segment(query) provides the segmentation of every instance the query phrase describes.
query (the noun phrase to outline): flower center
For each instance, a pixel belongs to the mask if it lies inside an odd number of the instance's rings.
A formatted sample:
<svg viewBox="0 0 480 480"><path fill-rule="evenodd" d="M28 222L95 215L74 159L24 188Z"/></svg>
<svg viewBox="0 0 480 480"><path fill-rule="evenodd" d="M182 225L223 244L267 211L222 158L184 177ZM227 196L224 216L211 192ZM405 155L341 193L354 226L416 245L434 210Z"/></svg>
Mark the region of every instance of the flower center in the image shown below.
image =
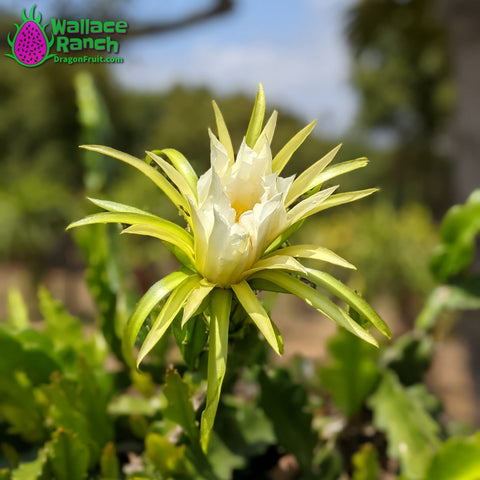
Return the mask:
<svg viewBox="0 0 480 480"><path fill-rule="evenodd" d="M241 198L241 197L234 200L231 205L234 210L235 210L236 214L235 222L239 222L238 221L240 217L244 212L252 209L255 204L255 202L251 203L253 202L247 198Z"/></svg>

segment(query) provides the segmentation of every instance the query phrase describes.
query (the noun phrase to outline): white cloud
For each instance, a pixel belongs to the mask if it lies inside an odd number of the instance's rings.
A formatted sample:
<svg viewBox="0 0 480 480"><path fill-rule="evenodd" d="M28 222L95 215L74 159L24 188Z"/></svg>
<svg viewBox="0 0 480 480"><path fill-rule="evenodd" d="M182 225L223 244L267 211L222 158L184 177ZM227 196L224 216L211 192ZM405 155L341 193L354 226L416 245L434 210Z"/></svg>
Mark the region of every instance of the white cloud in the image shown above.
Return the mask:
<svg viewBox="0 0 480 480"><path fill-rule="evenodd" d="M306 119L319 118L319 127L330 133L339 133L348 127L356 109L356 97L348 84L349 66L349 53L343 40L338 19L330 15L327 22L324 16L320 25L314 23L318 20L313 17L308 30L282 48L272 43L260 43L256 42L223 44L208 39L178 53L163 47L161 52L157 52L159 63L148 54L142 59L132 52L123 68L118 70L120 82L128 87L154 90L165 89L175 83L184 83L192 85L207 85L224 94L242 91L253 96L259 81L264 84L269 103L285 107ZM324 9L332 2L310 0L317 8ZM341 0L344 5L352 0Z"/></svg>

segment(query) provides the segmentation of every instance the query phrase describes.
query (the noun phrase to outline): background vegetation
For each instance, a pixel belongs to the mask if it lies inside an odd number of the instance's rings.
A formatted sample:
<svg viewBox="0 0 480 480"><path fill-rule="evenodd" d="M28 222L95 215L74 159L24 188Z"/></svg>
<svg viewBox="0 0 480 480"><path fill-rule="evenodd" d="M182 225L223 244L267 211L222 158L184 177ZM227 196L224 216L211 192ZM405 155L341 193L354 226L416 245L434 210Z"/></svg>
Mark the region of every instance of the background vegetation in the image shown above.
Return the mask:
<svg viewBox="0 0 480 480"><path fill-rule="evenodd" d="M86 213L85 194L109 198L176 219L152 186L121 165L81 152L75 145L101 142L142 158L146 149L173 147L185 153L199 173L207 168L209 157L207 127L215 125L210 99L217 98L237 146L250 116L251 101L240 94L221 98L209 89L179 85L163 93L135 93L118 88L106 68L61 68L47 63L31 75L12 61L1 59L0 94L0 265L4 322L0 331L0 440L2 447L0 478L19 480L95 478L196 478L192 472L202 472L203 478L250 478L455 479L446 469L464 454L464 478L474 480L480 470L480 439L472 433L479 420L478 408L464 418L469 424L458 423L426 389L424 382L439 340L464 335L472 345L479 339L472 324L479 316L464 320L452 333L459 311L478 308L478 192L465 207L446 211L454 203L464 204L471 187L457 171L478 184L478 165L464 167L471 153L465 145L457 149L464 119L461 98L477 98L460 68L462 57L455 23L461 14L446 0L442 5L450 15L443 14L435 0L358 0L349 12L347 32L354 58L352 80L361 101L355 128L344 135L339 161L366 155L373 165L342 180L342 190L381 186L381 195L309 221L302 233L306 242L324 244L357 265L359 272L343 279L375 304L397 333L397 340L377 353L341 331L329 340L325 362L299 358L286 367L268 367L265 351L253 334L238 344L219 417L212 453L206 459L195 449L194 428L203 386L201 350L182 350L182 335L176 331L181 352L168 344L159 346L145 373L130 372L119 356L119 332L141 292L171 268L172 257L153 240L115 238L115 228L66 234L63 227ZM71 280L87 266L88 298L76 282L57 289L67 304L67 310L41 286L37 298L30 293L55 270ZM317 133L298 152L288 174L300 171L340 141ZM274 151L304 125L296 117L281 114L274 145ZM478 354L471 350L466 374L472 385L480 385L474 374ZM245 351L256 362L256 368L244 368ZM235 2L217 2L219 11L228 11ZM15 283L16 271L28 271L26 280ZM466 15L474 2L463 1ZM178 402L186 407L179 419ZM97 15L108 10L101 2ZM478 125L476 116L468 124Z"/></svg>

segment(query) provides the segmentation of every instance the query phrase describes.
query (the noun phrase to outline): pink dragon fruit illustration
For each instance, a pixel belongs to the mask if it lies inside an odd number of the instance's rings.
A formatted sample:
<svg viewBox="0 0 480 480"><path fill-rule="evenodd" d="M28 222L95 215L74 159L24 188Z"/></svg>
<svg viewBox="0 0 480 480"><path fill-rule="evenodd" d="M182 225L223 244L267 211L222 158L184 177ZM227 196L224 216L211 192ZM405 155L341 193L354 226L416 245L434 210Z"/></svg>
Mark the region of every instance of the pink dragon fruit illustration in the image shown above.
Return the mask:
<svg viewBox="0 0 480 480"><path fill-rule="evenodd" d="M31 8L28 19L24 10L22 10L22 16L23 22L21 25L15 24L17 31L12 42L9 34L7 38L8 42L12 49L12 54L5 55L13 58L19 63L27 67L34 67L39 65L54 55L49 53L50 49L54 41L53 37L49 40L45 31L48 23L42 26L41 22L42 17L41 12L35 20L34 15L36 5Z"/></svg>

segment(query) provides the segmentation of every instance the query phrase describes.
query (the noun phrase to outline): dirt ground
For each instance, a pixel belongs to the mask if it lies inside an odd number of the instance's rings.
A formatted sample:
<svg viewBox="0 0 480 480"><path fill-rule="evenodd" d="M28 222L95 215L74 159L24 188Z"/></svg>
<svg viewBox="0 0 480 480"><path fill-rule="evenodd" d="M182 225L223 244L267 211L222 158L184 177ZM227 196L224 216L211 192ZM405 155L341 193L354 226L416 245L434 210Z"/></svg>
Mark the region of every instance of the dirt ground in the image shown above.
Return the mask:
<svg viewBox="0 0 480 480"><path fill-rule="evenodd" d="M472 356L464 339L454 333L442 343L438 345L432 367L427 377L427 382L432 391L440 398L445 407L446 414L451 418L471 425L480 426L480 410L479 399L475 397L475 387L473 379ZM285 353L280 362L289 362L296 354L318 361L326 361L326 339L335 332L335 324L295 297L286 295L278 295L272 315L285 340ZM95 310L81 271L73 272L60 269L53 269L48 271L41 281L52 293L54 297L63 301L72 314L87 317L94 315ZM8 289L13 286L19 288L25 297L33 319L39 319L35 288L30 274L25 266L13 264L0 265L0 318L5 318ZM391 327L396 335L404 331L403 324L388 299L383 298L376 301L374 306ZM475 369L478 376L480 370Z"/></svg>

